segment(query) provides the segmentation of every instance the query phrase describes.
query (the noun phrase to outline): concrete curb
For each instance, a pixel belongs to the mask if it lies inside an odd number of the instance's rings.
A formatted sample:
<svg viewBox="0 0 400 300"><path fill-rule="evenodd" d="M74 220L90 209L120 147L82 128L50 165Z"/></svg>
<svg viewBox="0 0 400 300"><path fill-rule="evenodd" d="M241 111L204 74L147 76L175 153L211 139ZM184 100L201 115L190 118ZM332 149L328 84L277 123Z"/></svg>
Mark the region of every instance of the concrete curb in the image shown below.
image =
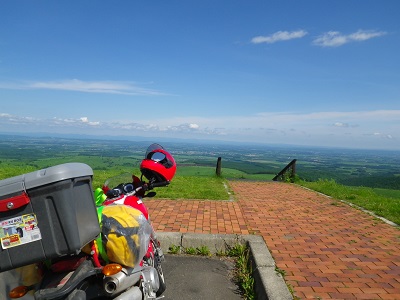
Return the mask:
<svg viewBox="0 0 400 300"><path fill-rule="evenodd" d="M204 234L184 233L162 232L157 232L157 237L160 241L162 250L167 254L170 246L180 246L184 248L192 247L193 248L207 247L213 255L222 251L227 251L229 247L232 247L238 244L247 244L250 250L250 255L252 263L253 275L255 283L255 290L257 299L280 300L292 300L293 298L282 276L276 272L276 265L262 237L255 235L218 234Z"/></svg>

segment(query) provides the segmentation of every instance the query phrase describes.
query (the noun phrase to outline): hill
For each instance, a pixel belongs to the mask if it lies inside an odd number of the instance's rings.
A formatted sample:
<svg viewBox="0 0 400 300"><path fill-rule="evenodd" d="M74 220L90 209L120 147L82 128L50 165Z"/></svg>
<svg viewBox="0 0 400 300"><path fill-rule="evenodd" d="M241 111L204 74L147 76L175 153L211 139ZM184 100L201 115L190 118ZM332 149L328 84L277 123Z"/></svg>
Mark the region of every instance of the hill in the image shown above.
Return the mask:
<svg viewBox="0 0 400 300"><path fill-rule="evenodd" d="M400 190L400 151L366 150L360 150L287 146L239 144L214 144L195 142L165 141L161 144L172 152L177 162L180 174L208 176L213 175L218 157L222 158L223 177L264 180L269 180L283 168L293 159L297 158L297 176L306 181L314 181L320 179L332 179L339 183L347 185ZM65 162L74 161L87 163L96 171L130 171L137 169L147 147L152 142L145 140L132 141L122 140L69 138L55 137L31 137L4 135L0 137L0 177L4 178L12 176Z"/></svg>

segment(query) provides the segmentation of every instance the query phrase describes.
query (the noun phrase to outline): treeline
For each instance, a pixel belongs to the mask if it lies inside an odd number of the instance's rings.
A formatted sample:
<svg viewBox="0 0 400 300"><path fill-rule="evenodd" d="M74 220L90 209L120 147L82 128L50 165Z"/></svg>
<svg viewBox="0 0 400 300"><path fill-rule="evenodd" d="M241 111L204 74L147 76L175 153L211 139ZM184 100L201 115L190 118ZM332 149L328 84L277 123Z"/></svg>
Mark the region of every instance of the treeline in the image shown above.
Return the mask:
<svg viewBox="0 0 400 300"><path fill-rule="evenodd" d="M243 172L249 174L275 174L279 173L280 169L277 167L271 167L270 165L261 163L250 162L246 162L240 161L242 162L229 161L223 160L222 163L223 168L235 169Z"/></svg>
<svg viewBox="0 0 400 300"><path fill-rule="evenodd" d="M362 186L367 187L378 188L391 189L400 190L400 176L390 175L388 176L373 176L353 177L349 177L341 179L337 179L337 182L344 185L351 186Z"/></svg>
<svg viewBox="0 0 400 300"><path fill-rule="evenodd" d="M275 176L293 159L297 159L296 174L302 179L308 181L316 181L320 179L332 179L344 185L373 187L400 190L400 156L398 152L378 151L361 151L337 149L311 149L290 147L280 148L269 146L249 146L186 144L179 143L162 145L172 152L179 166L199 166L216 167L217 157L222 157L222 168L240 171L248 175L267 174ZM22 172L38 169L66 162L74 161L87 163L95 170L114 170L138 167L150 142L116 141L43 138L27 138L4 136L0 136L0 175L7 176L11 174L15 168Z"/></svg>

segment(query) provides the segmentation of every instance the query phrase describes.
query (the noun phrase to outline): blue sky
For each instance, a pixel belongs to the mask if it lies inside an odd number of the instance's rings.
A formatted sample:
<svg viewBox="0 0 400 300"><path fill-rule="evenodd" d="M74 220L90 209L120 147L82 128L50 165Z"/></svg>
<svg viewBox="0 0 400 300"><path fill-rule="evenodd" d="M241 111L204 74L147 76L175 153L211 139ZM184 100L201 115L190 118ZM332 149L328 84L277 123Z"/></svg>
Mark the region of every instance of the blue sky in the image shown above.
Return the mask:
<svg viewBox="0 0 400 300"><path fill-rule="evenodd" d="M196 1L8 1L0 0L0 132L89 134L99 136L112 135L194 139L355 148L400 149L400 0L374 1L339 0L335 1L310 0L306 1Z"/></svg>

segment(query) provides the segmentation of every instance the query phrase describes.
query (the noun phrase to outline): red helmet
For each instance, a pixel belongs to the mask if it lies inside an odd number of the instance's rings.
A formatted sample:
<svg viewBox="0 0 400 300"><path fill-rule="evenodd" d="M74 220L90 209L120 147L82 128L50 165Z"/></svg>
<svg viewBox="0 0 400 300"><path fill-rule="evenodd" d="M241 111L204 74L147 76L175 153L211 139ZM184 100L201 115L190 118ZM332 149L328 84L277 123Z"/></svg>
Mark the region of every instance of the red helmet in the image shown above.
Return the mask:
<svg viewBox="0 0 400 300"><path fill-rule="evenodd" d="M142 173L149 181L154 182L171 181L175 174L176 170L176 164L173 156L160 145L158 144L153 144L148 147L146 152L145 159L143 159L141 164L140 169Z"/></svg>

